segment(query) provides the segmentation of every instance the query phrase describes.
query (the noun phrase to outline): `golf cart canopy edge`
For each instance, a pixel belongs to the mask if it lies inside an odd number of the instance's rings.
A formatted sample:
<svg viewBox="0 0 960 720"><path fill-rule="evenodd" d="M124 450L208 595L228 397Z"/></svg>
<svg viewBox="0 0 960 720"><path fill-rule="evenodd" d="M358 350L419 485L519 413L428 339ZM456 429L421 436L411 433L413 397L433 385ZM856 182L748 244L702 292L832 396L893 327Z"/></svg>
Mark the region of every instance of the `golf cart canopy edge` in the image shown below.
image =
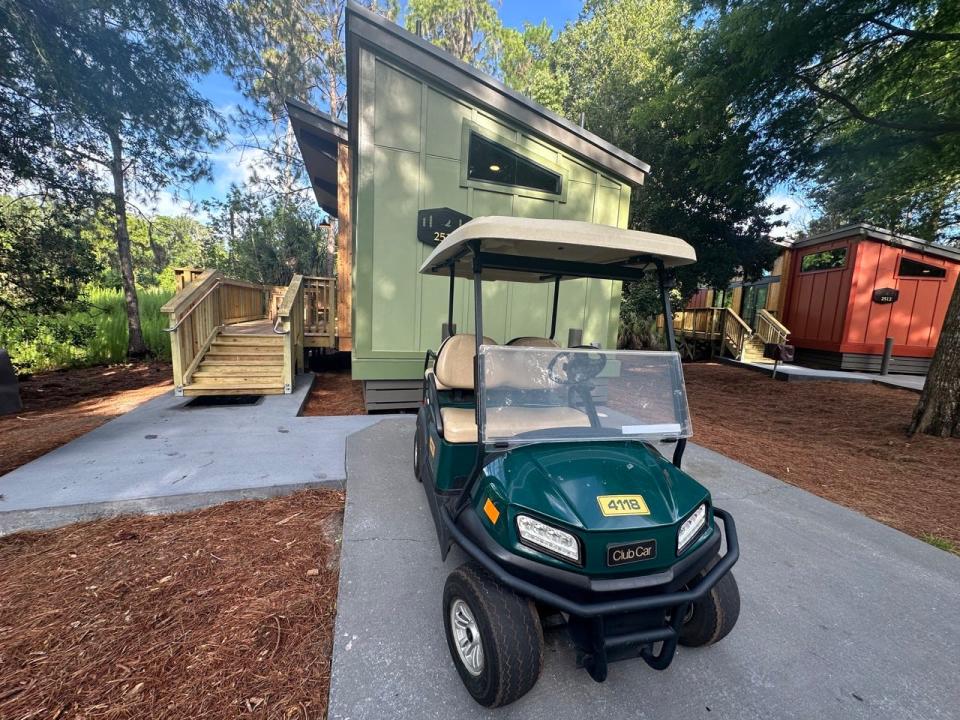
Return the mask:
<svg viewBox="0 0 960 720"><path fill-rule="evenodd" d="M546 282L562 277L602 277L625 280L639 279L645 270L661 264L665 269L695 263L696 253L693 247L679 238L580 221L488 216L471 220L450 233L434 250L418 271L424 274L449 274L452 265L455 277L473 278L473 251L478 248L482 258L482 275L485 280L506 280L524 282Z"/></svg>

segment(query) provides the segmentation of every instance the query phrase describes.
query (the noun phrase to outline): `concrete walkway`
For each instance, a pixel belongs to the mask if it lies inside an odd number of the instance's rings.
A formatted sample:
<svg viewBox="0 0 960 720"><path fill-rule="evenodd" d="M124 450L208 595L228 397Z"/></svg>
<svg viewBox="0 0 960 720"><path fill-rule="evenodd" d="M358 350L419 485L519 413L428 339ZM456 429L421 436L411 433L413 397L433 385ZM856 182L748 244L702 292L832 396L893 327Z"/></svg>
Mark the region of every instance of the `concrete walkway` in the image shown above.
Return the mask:
<svg viewBox="0 0 960 720"><path fill-rule="evenodd" d="M531 720L732 718L826 718L955 719L960 700L960 558L704 449L690 446L684 468L711 488L717 504L734 513L743 555L735 570L743 598L739 626L719 645L701 649L681 648L671 668L657 673L638 660L612 664L608 682L598 685L574 665L573 653L561 632L548 633L544 672L532 692L511 707L489 712L474 703L459 680L445 645L440 606L444 577L463 560L456 552L443 564L422 487L411 472L414 418L384 421L347 438L348 487L329 713L331 719L523 718Z"/></svg>
<svg viewBox="0 0 960 720"><path fill-rule="evenodd" d="M808 368L791 362L777 366L777 378L786 381L833 381L859 383L875 383L897 388L922 391L927 376L921 375L891 374L884 376L874 373ZM772 375L774 368L773 364L740 361L725 357L717 359L722 363Z"/></svg>
<svg viewBox="0 0 960 720"><path fill-rule="evenodd" d="M267 497L315 486L341 486L345 479L345 438L351 433L380 421L383 416L297 417L306 398L313 375L298 377L297 390L289 395L264 396L255 406L188 407L189 398L160 396L0 478L0 535L22 530L57 526L77 521L126 512L170 512L206 506L235 499Z"/></svg>

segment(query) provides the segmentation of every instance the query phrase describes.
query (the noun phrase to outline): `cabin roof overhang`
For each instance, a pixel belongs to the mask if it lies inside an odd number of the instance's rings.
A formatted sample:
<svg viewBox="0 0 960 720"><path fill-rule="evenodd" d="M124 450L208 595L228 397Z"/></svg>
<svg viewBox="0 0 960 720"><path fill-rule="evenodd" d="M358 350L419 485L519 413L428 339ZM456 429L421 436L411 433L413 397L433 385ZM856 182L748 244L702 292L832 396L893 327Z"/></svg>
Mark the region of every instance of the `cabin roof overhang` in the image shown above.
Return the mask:
<svg viewBox="0 0 960 720"><path fill-rule="evenodd" d="M826 232L814 235L798 241L787 247L795 249L802 249L837 240L854 238L874 240L885 244L910 250L926 255L934 256L956 262L960 262L960 249L952 248L944 245L928 242L916 237L896 233L886 229L867 224L861 223L847 226Z"/></svg>
<svg viewBox="0 0 960 720"><path fill-rule="evenodd" d="M326 213L334 217L338 217L338 159L339 145L348 143L348 129L346 124L302 102L288 98L285 102L288 115L318 204Z"/></svg>
<svg viewBox="0 0 960 720"><path fill-rule="evenodd" d="M356 128L358 52L361 46L371 47L378 54L388 55L397 62L462 96L468 96L475 104L510 120L630 185L641 186L650 169L649 165L594 134L518 93L491 76L463 62L396 24L350 0L346 5L347 68L350 128Z"/></svg>

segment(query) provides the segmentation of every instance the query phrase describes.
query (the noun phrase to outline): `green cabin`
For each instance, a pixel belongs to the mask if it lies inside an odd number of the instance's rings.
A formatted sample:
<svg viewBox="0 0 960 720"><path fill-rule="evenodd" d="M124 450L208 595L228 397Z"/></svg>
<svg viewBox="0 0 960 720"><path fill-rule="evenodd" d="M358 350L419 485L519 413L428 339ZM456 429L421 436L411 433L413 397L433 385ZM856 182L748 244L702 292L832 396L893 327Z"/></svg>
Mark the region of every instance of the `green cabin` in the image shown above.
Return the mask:
<svg viewBox="0 0 960 720"><path fill-rule="evenodd" d="M448 281L418 274L417 269L443 235L469 218L491 215L570 219L627 227L631 188L642 184L649 166L595 135L507 88L504 84L453 57L419 37L352 2L346 8L348 123L344 124L300 103L288 101L289 116L319 205L338 220L335 347L352 352L352 377L363 381L367 410L409 407L419 403L425 350L438 347L445 331ZM621 289L619 282L581 279L561 282L556 338L611 348L616 344ZM523 335L548 336L554 284L490 284L484 289L485 333L500 343ZM454 320L458 332L472 332L472 298L464 286Z"/></svg>

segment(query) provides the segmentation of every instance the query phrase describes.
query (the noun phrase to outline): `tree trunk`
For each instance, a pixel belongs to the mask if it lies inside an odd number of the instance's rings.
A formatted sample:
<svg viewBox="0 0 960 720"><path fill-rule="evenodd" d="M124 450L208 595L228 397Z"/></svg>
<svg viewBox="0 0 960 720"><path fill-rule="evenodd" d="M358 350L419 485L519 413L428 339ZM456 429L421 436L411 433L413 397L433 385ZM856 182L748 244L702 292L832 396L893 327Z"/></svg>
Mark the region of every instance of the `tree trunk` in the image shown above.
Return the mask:
<svg viewBox="0 0 960 720"><path fill-rule="evenodd" d="M127 356L131 359L141 359L147 356L148 352L143 339L130 243L127 225L122 143L118 132L110 131L109 136L111 144L112 155L110 167L114 186L113 196L115 209L115 237L117 245L119 263L124 290L128 330L128 339Z"/></svg>
<svg viewBox="0 0 960 720"><path fill-rule="evenodd" d="M946 315L937 348L933 357L925 385L908 431L910 435L919 432L944 437L960 437L960 280L955 287Z"/></svg>

